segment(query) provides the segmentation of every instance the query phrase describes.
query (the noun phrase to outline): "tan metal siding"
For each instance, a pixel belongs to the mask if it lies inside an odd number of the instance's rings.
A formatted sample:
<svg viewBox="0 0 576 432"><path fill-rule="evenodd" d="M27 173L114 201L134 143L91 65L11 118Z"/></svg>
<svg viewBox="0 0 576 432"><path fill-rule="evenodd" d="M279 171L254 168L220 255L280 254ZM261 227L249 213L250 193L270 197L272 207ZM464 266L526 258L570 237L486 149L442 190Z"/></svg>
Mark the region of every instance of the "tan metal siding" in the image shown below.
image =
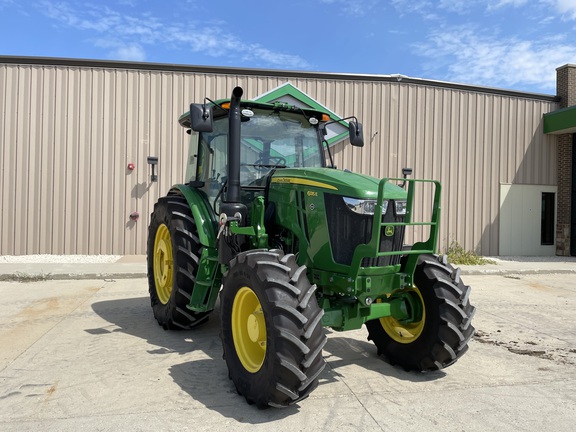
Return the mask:
<svg viewBox="0 0 576 432"><path fill-rule="evenodd" d="M543 114L555 109L555 104L550 102L398 83L380 83L377 91L372 83L367 83L364 88L373 90L367 94L363 91L362 106L357 108L364 123L366 145L362 152L361 171L374 176L400 176L402 167L413 167L415 178L429 178L439 180L443 183L441 247L446 247L451 240L456 240L467 248L489 255L498 255L499 184L506 183L556 185L556 150L554 138L543 134L541 122ZM354 163L357 158L357 149L338 145L335 150L337 166L358 170Z"/></svg>
<svg viewBox="0 0 576 432"><path fill-rule="evenodd" d="M341 116L356 115L364 124L365 147L360 149L341 143L333 148L336 166L380 177L400 177L402 167L412 167L416 178L439 179L443 185L441 246L445 247L451 239L456 239L465 247L486 254L498 254L499 188L501 183L556 185L554 137L543 136L541 122L542 114L556 108L555 102L399 82L392 82L272 76L236 75L91 67L20 65L0 64L0 141L0 203L0 254L62 253L71 254L141 254L145 252L149 215L158 197L167 193L171 185L184 180L188 136L177 123L178 116L205 96L215 99L228 97L233 86L242 85L246 98L253 98L288 81ZM146 157L159 156L158 182L151 184ZM135 210L141 214L138 222L131 222L128 215ZM430 202L422 197L418 204L428 210ZM135 171L126 170L129 162L136 164Z"/></svg>
<svg viewBox="0 0 576 432"><path fill-rule="evenodd" d="M2 142L5 143L2 147L2 168L1 172L2 176L2 182L1 186L2 194L0 227L2 228L0 236L3 244L13 245L15 240L14 221L14 202L16 190L15 183L15 174L14 169L9 167L15 159L16 143L16 124L13 122L17 115L13 112L16 99L17 89L17 83L14 82L14 75L10 73L10 69L4 68L0 75L2 78L2 104L2 127L0 131L2 135Z"/></svg>

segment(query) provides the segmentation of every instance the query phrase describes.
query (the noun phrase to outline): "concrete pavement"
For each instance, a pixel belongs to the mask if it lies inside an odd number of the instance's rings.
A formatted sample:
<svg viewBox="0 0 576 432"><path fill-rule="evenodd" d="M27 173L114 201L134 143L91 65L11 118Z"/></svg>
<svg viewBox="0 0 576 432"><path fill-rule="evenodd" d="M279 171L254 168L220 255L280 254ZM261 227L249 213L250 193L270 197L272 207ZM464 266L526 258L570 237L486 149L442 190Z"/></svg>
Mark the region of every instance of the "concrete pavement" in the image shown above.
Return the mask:
<svg viewBox="0 0 576 432"><path fill-rule="evenodd" d="M207 325L191 332L165 332L154 322L147 295L146 256L116 256L109 262L90 262L89 257L68 262L68 257L10 262L0 259L0 291L3 301L0 317L0 431L145 430L261 430L280 431L317 430L490 431L543 430L570 431L576 420L576 341L572 312L576 307L576 288L572 274L576 274L576 257L498 257L495 264L483 266L461 266L464 282L473 286L472 299L478 310L474 323L477 332L468 352L459 362L444 371L431 374L406 373L378 359L364 329L340 334L328 331L329 341L324 351L328 366L321 378L321 385L306 401L284 410L257 411L236 395L221 357L218 309Z"/></svg>
<svg viewBox="0 0 576 432"><path fill-rule="evenodd" d="M105 279L126 279L146 277L146 255L128 255L118 257L114 262L91 262L90 257L76 259L70 263L65 255L48 261L39 256L38 262L34 262L33 259L26 262L0 262L0 280L82 280Z"/></svg>
<svg viewBox="0 0 576 432"><path fill-rule="evenodd" d="M512 257L490 257L496 264L480 265L467 265L459 266L465 275L499 275L522 274L526 275L531 274L576 274L576 257L559 257L555 256L537 257Z"/></svg>
<svg viewBox="0 0 576 432"><path fill-rule="evenodd" d="M549 274L469 275L463 280L472 286L471 302L478 307L474 322L477 332L468 352L454 365L440 372L423 374L406 372L377 357L374 345L366 340L366 329L341 333L329 331L324 356L328 365L320 377L320 386L306 400L286 409L259 410L246 404L243 398L237 395L228 377L219 336L218 305L207 325L191 331L164 331L153 319L145 279L50 280L24 283L0 281L0 430L6 432L30 430L55 431L184 431L426 431L572 431L576 420L576 336L573 313L576 308L576 288L571 273Z"/></svg>

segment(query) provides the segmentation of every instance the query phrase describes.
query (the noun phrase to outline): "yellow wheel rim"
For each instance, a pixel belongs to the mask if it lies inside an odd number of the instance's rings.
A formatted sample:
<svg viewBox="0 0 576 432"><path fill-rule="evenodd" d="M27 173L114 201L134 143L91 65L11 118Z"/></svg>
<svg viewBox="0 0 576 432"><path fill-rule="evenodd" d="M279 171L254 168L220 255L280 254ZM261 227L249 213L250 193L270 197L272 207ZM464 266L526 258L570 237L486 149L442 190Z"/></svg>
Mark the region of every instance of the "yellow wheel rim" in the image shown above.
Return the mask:
<svg viewBox="0 0 576 432"><path fill-rule="evenodd" d="M154 254L153 265L155 285L158 298L162 304L167 304L171 296L173 281L173 253L170 233L168 228L165 224L161 224L156 231L154 246Z"/></svg>
<svg viewBox="0 0 576 432"><path fill-rule="evenodd" d="M421 335L425 325L426 315L423 298L418 288L415 287L409 290L415 294L415 301L416 299L416 294L421 303L422 312L422 316L420 320L412 323L401 323L393 317L388 317L380 318L380 322L383 328L390 337L398 343L407 344L413 343Z"/></svg>
<svg viewBox="0 0 576 432"><path fill-rule="evenodd" d="M266 353L266 325L263 311L259 300L254 291L247 287L242 287L237 293L234 299L231 316L232 331L232 335L236 352L240 361L246 370L252 373L259 371L264 361Z"/></svg>

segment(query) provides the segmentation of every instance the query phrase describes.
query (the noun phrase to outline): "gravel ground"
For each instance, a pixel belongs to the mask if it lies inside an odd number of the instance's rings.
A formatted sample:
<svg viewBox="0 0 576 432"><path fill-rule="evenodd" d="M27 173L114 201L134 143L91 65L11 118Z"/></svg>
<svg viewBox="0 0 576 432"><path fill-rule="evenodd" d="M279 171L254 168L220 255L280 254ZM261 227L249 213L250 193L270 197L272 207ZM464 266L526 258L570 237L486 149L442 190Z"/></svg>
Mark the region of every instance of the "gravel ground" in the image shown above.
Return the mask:
<svg viewBox="0 0 576 432"><path fill-rule="evenodd" d="M115 263L124 256L118 255L63 255L37 254L35 255L10 255L0 256L0 264L4 263L9 264L100 264ZM518 256L499 256L497 257L486 257L492 260L498 265L505 265L509 262L526 263L576 263L576 257L554 256L538 256L534 257ZM475 268L481 268L484 266L472 266Z"/></svg>
<svg viewBox="0 0 576 432"><path fill-rule="evenodd" d="M41 255L20 255L14 256L12 255L0 256L0 263L11 263L15 264L28 263L37 263L41 264L52 263L58 264L65 263L113 263L122 257L118 255L57 255L43 254Z"/></svg>
<svg viewBox="0 0 576 432"><path fill-rule="evenodd" d="M576 262L576 257L562 256L498 256L496 257L486 257L497 262L497 263L514 261L512 262L527 262L525 263L534 262L553 262L557 263L568 262Z"/></svg>
<svg viewBox="0 0 576 432"><path fill-rule="evenodd" d="M85 263L114 263L123 257L119 255L61 255L39 254L37 255L20 255L14 256L12 255L0 256L0 263L12 263L16 264L35 263L43 264L50 263L64 264ZM496 257L486 257L501 265L507 262L541 262L560 263L564 262L571 263L576 262L576 257L554 256L537 256L533 257L521 256L498 256Z"/></svg>

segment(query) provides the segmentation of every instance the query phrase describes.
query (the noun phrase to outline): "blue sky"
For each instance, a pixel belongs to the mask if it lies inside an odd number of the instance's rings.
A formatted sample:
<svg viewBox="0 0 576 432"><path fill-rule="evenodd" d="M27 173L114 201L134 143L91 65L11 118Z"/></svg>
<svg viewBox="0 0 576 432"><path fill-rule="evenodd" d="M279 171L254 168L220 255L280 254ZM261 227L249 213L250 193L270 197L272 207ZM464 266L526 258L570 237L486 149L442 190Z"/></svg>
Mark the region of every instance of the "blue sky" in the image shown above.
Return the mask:
<svg viewBox="0 0 576 432"><path fill-rule="evenodd" d="M287 1L173 0L97 0L89 1L67 0L0 0L0 55L37 56L138 61L163 63L368 74L401 74L413 77L549 94L555 94L555 68L568 63L576 63L576 0L291 0Z"/></svg>

